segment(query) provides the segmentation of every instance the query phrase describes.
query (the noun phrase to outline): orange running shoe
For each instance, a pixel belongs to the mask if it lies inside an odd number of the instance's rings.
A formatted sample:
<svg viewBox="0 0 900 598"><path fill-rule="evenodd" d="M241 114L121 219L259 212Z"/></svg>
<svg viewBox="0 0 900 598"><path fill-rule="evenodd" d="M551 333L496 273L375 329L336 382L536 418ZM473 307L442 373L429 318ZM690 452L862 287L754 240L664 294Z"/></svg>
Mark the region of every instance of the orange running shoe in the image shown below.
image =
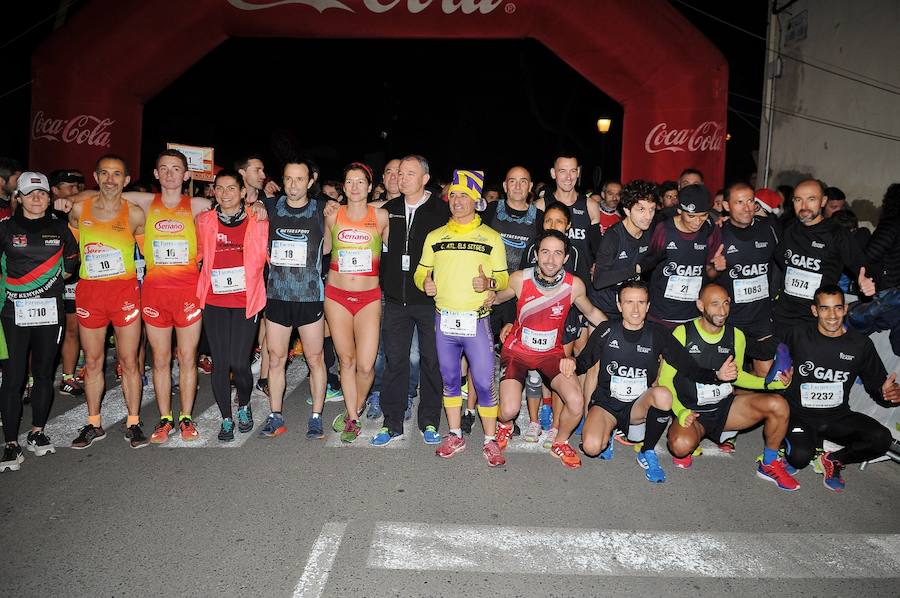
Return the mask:
<svg viewBox="0 0 900 598"><path fill-rule="evenodd" d="M508 442L512 435L514 430L513 425L506 426L498 421L497 426L496 441L501 451L506 449Z"/></svg>
<svg viewBox="0 0 900 598"><path fill-rule="evenodd" d="M551 448L551 453L554 457L559 458L563 465L568 468L573 469L579 468L582 464L580 458L572 447L567 443L554 443Z"/></svg>
<svg viewBox="0 0 900 598"><path fill-rule="evenodd" d="M166 442L168 438L174 431L173 420L166 418L162 418L155 428L150 438L150 442L156 444L162 444Z"/></svg>
<svg viewBox="0 0 900 598"><path fill-rule="evenodd" d="M180 418L179 427L182 439L189 442L197 440L199 438L199 434L192 419L188 417Z"/></svg>

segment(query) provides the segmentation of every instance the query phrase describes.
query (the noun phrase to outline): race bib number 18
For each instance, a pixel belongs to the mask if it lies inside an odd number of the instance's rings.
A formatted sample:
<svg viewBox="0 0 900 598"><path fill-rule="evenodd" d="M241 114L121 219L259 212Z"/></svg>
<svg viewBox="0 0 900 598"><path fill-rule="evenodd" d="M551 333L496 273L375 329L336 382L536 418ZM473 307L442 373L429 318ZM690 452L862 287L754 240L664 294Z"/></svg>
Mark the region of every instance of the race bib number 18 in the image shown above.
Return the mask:
<svg viewBox="0 0 900 598"><path fill-rule="evenodd" d="M307 257L307 241L272 240L270 260L271 264L276 266L297 267L306 267Z"/></svg>

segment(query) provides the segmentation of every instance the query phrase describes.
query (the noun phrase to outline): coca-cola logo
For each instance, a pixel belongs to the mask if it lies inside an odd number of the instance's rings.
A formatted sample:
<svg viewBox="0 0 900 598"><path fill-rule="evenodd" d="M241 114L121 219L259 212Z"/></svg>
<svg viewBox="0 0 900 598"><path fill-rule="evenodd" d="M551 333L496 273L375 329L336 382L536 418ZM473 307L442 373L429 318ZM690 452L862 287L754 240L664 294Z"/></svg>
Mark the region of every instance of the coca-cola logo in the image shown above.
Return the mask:
<svg viewBox="0 0 900 598"><path fill-rule="evenodd" d="M352 244L368 244L372 238L370 234L364 231L353 229L345 229L338 233L337 237L340 241Z"/></svg>
<svg viewBox="0 0 900 598"><path fill-rule="evenodd" d="M92 115L82 114L69 119L44 117L44 111L37 111L33 119L31 136L32 140L45 140L99 147L109 147L111 143L111 133L109 129L116 121L109 118L100 118Z"/></svg>
<svg viewBox="0 0 900 598"><path fill-rule="evenodd" d="M167 233L178 233L184 230L184 224L180 222L171 220L162 220L156 223L154 227L157 231Z"/></svg>
<svg viewBox="0 0 900 598"><path fill-rule="evenodd" d="M228 0L231 5L242 10L259 10L287 4L298 4L312 7L321 13L328 9L338 9L350 12L357 12L341 0L272 0L256 2L245 0ZM488 14L504 3L504 0L440 0L439 4L444 14L452 14L458 10L464 14L471 14L477 12L481 14ZM403 3L410 14L417 14L422 12L435 2L431 0L363 0L364 7L371 12L377 14L388 12ZM510 14L515 12L515 6L511 1L506 8L506 13Z"/></svg>
<svg viewBox="0 0 900 598"><path fill-rule="evenodd" d="M645 140L645 150L651 154L665 151L678 152L687 151L694 152L721 151L724 137L724 125L715 121L706 121L694 128L688 128L680 129L670 128L666 122L660 122L650 130Z"/></svg>

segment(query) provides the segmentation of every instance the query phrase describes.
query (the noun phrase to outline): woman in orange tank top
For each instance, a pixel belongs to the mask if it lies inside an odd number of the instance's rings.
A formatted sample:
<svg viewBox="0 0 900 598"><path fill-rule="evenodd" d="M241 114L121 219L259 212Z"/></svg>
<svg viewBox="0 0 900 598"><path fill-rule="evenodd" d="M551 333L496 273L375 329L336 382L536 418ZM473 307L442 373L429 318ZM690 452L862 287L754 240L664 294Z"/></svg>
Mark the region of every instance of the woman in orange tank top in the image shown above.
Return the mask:
<svg viewBox="0 0 900 598"><path fill-rule="evenodd" d="M344 169L344 192L347 198L347 205L341 207L335 215L326 218L326 250L331 249L331 264L326 283L324 307L326 318L340 363L341 381L346 411L335 418L332 429L341 433L342 442L353 442L359 435L360 427L357 421L365 406L365 399L374 380L374 366L380 337L381 297L378 274L382 243L387 243L388 227L388 214L384 209L367 206L368 196L372 189L373 178L371 169L362 163L352 163Z"/></svg>

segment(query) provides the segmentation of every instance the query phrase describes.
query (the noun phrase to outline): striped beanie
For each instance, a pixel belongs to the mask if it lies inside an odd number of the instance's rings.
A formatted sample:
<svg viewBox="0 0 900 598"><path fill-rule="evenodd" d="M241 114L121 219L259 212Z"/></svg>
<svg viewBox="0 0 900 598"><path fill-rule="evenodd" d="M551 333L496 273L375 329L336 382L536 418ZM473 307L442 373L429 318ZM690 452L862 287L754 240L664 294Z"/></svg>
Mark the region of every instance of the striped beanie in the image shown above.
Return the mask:
<svg viewBox="0 0 900 598"><path fill-rule="evenodd" d="M466 194L475 201L481 198L482 191L484 183L484 171L462 170L454 170L452 181L447 193L455 191L462 192Z"/></svg>

